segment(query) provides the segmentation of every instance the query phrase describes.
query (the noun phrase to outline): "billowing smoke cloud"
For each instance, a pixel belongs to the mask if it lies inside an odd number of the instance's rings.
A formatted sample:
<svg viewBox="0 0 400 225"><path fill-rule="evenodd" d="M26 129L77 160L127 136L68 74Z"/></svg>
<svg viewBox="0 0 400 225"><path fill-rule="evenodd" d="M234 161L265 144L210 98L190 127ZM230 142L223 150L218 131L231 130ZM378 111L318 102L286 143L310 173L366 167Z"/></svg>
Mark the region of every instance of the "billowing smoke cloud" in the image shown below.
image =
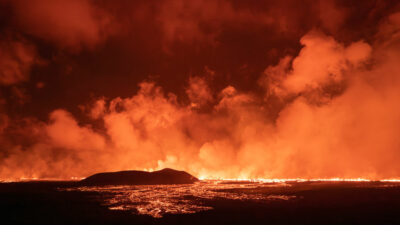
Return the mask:
<svg viewBox="0 0 400 225"><path fill-rule="evenodd" d="M134 169L152 170L167 167L182 169L201 177L242 178L322 178L342 177L347 178L361 177L375 179L400 177L400 167L397 163L400 159L400 107L398 103L400 94L400 68L398 64L400 57L400 17L398 13L393 13L380 22L372 38L347 41L338 40L332 33L338 32L349 14L333 1L320 1L314 9L318 14L321 29L311 29L298 40L301 47L298 53L288 52L274 65L266 66L258 78L258 87L245 91L233 83L219 87L210 81L219 73L206 68L207 75L190 75L185 82L186 86L181 93L170 91L153 81L142 81L135 95L116 97L100 97L83 108L87 115L85 123L66 109L58 109L51 112L46 122L31 117L11 118L5 114L0 118L0 144L3 149L0 153L0 178L7 179L26 177L57 178L84 177L95 172ZM296 13L279 16L279 24L275 19L277 12L265 13L253 13L251 6L239 11L235 4L222 1L199 1L187 3L178 2L158 6L159 13L156 17L167 42L179 41L186 42L199 39L213 42L218 39L218 31L207 34L207 30L220 30L224 24L239 20L246 25L254 23L278 24L280 32L290 33L292 27L296 27ZM37 4L24 16L18 16L19 22L30 34L64 47L95 46L102 40L102 28L105 22L96 18L97 8L88 1L60 1L43 4ZM18 73L14 71L28 71L35 57L34 51L10 49L11 64L24 69L14 70L11 77L23 77L4 84L13 84L27 79L27 73ZM74 9L78 17L86 18L83 24L77 24L74 15L59 15L74 17L60 27L58 14L54 14L54 9L61 6ZM45 5L52 8L47 11L55 19L45 28L39 29L37 24L42 23L43 17L35 18L37 7ZM57 28L65 29L66 38L59 38ZM25 8L19 1L15 9ZM202 28L202 24L214 25ZM174 13L187 10L185 14ZM23 59L28 56L31 61Z"/></svg>
<svg viewBox="0 0 400 225"><path fill-rule="evenodd" d="M364 63L369 56L371 49L369 45L362 41L354 43L347 47L343 47L341 44L336 42L332 37L328 37L317 33L309 33L302 38L300 42L304 47L300 52L298 57L294 59L292 65L293 69L292 74L289 74L287 78L284 78L283 86L290 92L298 93L303 92L308 89L314 89L326 84L337 83L343 80L344 72L349 70L352 67L357 67L361 64Z"/></svg>
<svg viewBox="0 0 400 225"><path fill-rule="evenodd" d="M200 77L190 77L189 80L189 86L186 90L186 92L191 102L191 106L194 107L198 107L205 104L213 99L210 88L208 86L205 79Z"/></svg>

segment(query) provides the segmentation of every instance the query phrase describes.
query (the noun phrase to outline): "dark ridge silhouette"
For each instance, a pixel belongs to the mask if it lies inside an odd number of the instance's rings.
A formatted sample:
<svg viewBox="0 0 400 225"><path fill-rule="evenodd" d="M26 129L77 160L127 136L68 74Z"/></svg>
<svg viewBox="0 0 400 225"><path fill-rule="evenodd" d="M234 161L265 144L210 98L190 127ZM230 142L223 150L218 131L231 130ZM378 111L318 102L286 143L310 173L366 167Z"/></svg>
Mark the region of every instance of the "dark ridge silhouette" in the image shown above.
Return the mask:
<svg viewBox="0 0 400 225"><path fill-rule="evenodd" d="M152 172L138 171L134 170L130 171L108 172L95 174L84 179L79 182L79 184L84 185L145 185L168 184L190 184L199 180L197 178L184 171L180 171L167 168L162 170Z"/></svg>

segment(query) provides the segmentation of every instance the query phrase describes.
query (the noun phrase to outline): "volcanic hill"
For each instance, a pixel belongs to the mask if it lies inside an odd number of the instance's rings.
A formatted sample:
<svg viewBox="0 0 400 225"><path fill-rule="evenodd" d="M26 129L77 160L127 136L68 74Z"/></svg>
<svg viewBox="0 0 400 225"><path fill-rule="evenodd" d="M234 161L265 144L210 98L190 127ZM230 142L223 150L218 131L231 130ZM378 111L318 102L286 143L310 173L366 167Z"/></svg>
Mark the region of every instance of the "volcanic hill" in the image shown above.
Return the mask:
<svg viewBox="0 0 400 225"><path fill-rule="evenodd" d="M133 170L131 171L107 172L94 174L80 181L79 184L82 185L92 186L96 185L147 185L170 184L190 184L199 180L197 178L184 171L180 171L167 168L161 170L152 172L140 171Z"/></svg>

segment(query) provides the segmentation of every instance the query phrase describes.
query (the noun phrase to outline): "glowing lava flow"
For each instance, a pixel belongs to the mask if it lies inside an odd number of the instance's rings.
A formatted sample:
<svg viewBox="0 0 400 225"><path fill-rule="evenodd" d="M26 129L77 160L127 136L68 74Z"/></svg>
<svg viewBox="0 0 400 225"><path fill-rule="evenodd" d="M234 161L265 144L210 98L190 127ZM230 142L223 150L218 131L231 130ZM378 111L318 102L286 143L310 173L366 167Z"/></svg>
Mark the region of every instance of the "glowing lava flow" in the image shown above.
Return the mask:
<svg viewBox="0 0 400 225"><path fill-rule="evenodd" d="M69 191L77 191L96 192L100 193L100 199L110 210L125 210L140 214L150 215L156 218L159 218L166 214L180 214L195 213L201 211L214 209L206 204L204 202L221 199L257 201L287 201L297 196L272 193L252 192L243 192L229 191L237 188L244 189L253 189L269 187L281 187L283 183L274 184L250 183L243 184L231 183L223 183L223 181L201 181L193 184L175 185L142 185L120 186L97 186L63 189Z"/></svg>
<svg viewBox="0 0 400 225"><path fill-rule="evenodd" d="M342 185L360 188L366 187L383 188L399 185L400 180L394 179L384 182L377 182L359 178L353 179L331 178L333 179L226 179L216 180L204 179L193 184L175 185L141 185L119 186L96 186L61 189L61 191L72 191L95 192L99 193L98 197L100 202L112 210L125 210L137 214L149 215L158 218L162 217L166 214L181 214L194 213L213 209L209 202L224 200L247 201L253 202L266 203L273 201L291 201L292 199L303 198L302 196L297 196L296 191L303 190L309 190L321 186L331 185L333 186ZM341 182L348 183L343 185Z"/></svg>
<svg viewBox="0 0 400 225"><path fill-rule="evenodd" d="M56 181L54 182L61 181L79 181L85 178L83 177L72 177L64 179L60 178L46 178L30 177L32 178L20 177L22 178L14 179L8 179L0 180L0 183L6 183L19 182L23 182L40 181Z"/></svg>
<svg viewBox="0 0 400 225"><path fill-rule="evenodd" d="M249 178L208 178L204 176L198 178L199 180L204 181L213 181L220 182L224 181L235 182L243 182L266 183L275 183L298 182L319 182L317 181L326 182L400 182L400 179L395 178L391 179L385 179L377 180L362 178L338 178L340 177L332 178L313 178L309 179L299 178L285 178L281 179L259 178L253 178L255 179ZM23 177L16 179L6 179L0 180L0 183L22 182L37 181L78 181L84 179L84 177L72 177L64 179L50 178L43 178L33 177L29 178L25 177Z"/></svg>
<svg viewBox="0 0 400 225"><path fill-rule="evenodd" d="M276 183L297 182L348 182L400 182L400 179L390 179L374 180L363 178L317 178L307 179L299 178L277 179L270 179L258 178L254 179L246 178L230 178L210 179L202 177L201 176L200 180L207 181L217 181L222 182L220 181L241 182L246 182L267 183Z"/></svg>

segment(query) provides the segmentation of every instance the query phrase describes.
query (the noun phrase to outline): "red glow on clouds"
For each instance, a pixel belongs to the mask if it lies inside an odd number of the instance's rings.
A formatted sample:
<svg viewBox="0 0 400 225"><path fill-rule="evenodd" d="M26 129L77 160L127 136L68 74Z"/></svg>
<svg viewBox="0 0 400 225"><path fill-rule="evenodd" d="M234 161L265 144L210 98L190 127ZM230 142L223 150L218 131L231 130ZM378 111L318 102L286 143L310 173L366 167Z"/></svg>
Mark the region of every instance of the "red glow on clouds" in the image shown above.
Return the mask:
<svg viewBox="0 0 400 225"><path fill-rule="evenodd" d="M365 32L363 27L354 28L349 19L354 17L352 9L339 1L318 1L309 8L295 9L284 4L274 3L274 7L241 4L228 1L164 1L138 4L136 8L125 8L117 3L95 3L91 1L36 0L29 4L23 1L2 1L4 5L10 6L15 14L9 21L16 31L7 31L0 40L0 83L5 91L2 97L0 126L2 151L0 155L0 180L24 177L53 178L83 177L95 172L134 169L153 170L168 167L185 170L202 178L347 178L388 179L400 177L400 142L398 138L400 131L400 83L398 63L400 59L400 13L393 11L380 14L371 11L370 18L376 18L374 31ZM101 90L97 79L118 77L116 73L83 76L96 67L107 69L112 65L114 55L121 54L125 58L133 57L140 62L162 70L178 62L189 68L182 78L179 74L165 75L166 82L157 82L150 70L140 82L129 84L129 95L93 94L93 90ZM296 52L283 43L270 49L269 56L275 56L273 62L261 61L255 66L243 56L242 65L233 65L226 62L242 59L238 49L237 57L219 58L213 67L227 69L210 69L209 65L200 63L204 73L192 73L190 66L218 53L256 44L242 41L253 25L274 30L272 34L292 41L300 47ZM55 107L48 111L48 119L41 120L34 115L15 116L11 113L17 101L22 106L53 86L69 88L67 94L76 92L83 96L91 96L92 101L69 102L69 95L62 100L53 100ZM132 43L124 42L130 26L138 29L135 41L143 41L145 47L119 53L116 47L119 41L131 49ZM124 85L110 82L116 94ZM79 65L80 60L87 62L98 61L95 66ZM232 66L238 66L241 76L230 73ZM153 18L147 26L133 21ZM193 54L193 58L177 57L179 52ZM123 72L137 70L126 62ZM9 88L28 95L7 94ZM157 41L149 34L155 30L160 35ZM137 56L135 50L145 52L150 49L148 55ZM53 73L45 68L63 65ZM308 18L306 12L315 12L316 18ZM305 28L299 24L299 18L304 18ZM57 79L67 79L67 83L57 83ZM155 54L158 62L148 61ZM88 88L77 88L82 81ZM53 88L50 94L57 95L57 88ZM37 109L48 103L34 104ZM77 115L76 108L80 108L83 115ZM287 5L297 5L294 1L287 1ZM70 73L80 75L72 79ZM261 68L259 72L254 74L255 68ZM52 55L46 52L55 49ZM360 35L353 30L360 29Z"/></svg>

